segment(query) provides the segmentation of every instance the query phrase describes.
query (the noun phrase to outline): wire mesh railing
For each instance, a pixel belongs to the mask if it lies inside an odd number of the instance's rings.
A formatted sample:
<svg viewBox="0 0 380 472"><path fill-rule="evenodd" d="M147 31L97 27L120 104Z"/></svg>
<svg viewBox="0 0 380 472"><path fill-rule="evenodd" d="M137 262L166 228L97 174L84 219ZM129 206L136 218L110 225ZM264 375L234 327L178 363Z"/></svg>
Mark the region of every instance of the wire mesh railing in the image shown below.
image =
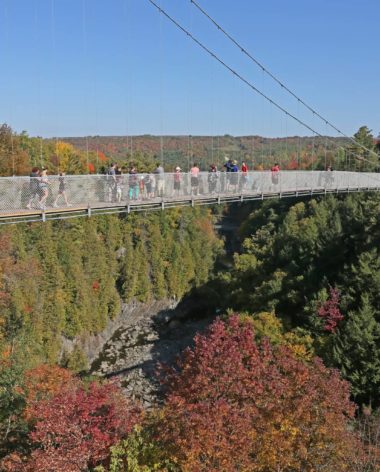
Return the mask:
<svg viewBox="0 0 380 472"><path fill-rule="evenodd" d="M380 174L333 171L252 171L235 173L217 172L199 172L198 176L187 173L97 175L77 175L38 177L0 177L0 217L33 213L54 212L84 208L100 208L130 206L146 206L152 203L180 203L186 201L199 202L210 200L226 200L235 197L241 199L332 192L345 192L367 190L380 190Z"/></svg>

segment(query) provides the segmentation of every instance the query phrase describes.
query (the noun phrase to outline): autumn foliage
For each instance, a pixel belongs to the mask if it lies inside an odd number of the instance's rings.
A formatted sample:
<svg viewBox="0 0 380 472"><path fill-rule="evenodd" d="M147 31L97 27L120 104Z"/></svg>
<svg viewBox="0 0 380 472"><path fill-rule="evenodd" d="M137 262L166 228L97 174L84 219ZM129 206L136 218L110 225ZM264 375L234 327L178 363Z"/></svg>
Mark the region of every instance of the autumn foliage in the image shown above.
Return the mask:
<svg viewBox="0 0 380 472"><path fill-rule="evenodd" d="M25 372L24 380L25 398L26 407L25 408L25 416L28 420L33 418L36 414L35 409L36 404L40 401L47 400L59 393L63 390L67 390L70 386L76 384L76 381L73 375L69 370L56 366L51 366L46 364L42 364L35 368L29 370Z"/></svg>
<svg viewBox="0 0 380 472"><path fill-rule="evenodd" d="M330 287L329 297L322 305L318 311L318 316L324 320L324 330L330 332L335 332L339 322L343 320L343 316L339 308L340 295L338 290Z"/></svg>
<svg viewBox="0 0 380 472"><path fill-rule="evenodd" d="M323 471L348 470L347 459L356 440L347 427L347 420L354 416L354 405L350 402L348 383L342 380L337 371L327 369L318 358L309 364L295 358L289 349L283 346L273 349L265 339L259 346L255 341L252 323L242 323L236 315L225 322L217 319L206 334L196 336L194 349L186 349L176 369L168 370L163 381L168 391L162 420L157 428L157 437L184 471L234 471L239 470L260 471L314 471L323 465Z"/></svg>
<svg viewBox="0 0 380 472"><path fill-rule="evenodd" d="M33 450L29 457L25 459L19 455L10 455L2 462L3 469L9 471L20 471L79 472L95 466L107 460L110 447L128 434L139 419L141 413L136 407L132 407L115 385L111 384L100 385L94 382L87 386L78 381L69 384L67 388L63 388L55 395L49 399L35 402L33 414L30 418L36 424L29 435Z"/></svg>

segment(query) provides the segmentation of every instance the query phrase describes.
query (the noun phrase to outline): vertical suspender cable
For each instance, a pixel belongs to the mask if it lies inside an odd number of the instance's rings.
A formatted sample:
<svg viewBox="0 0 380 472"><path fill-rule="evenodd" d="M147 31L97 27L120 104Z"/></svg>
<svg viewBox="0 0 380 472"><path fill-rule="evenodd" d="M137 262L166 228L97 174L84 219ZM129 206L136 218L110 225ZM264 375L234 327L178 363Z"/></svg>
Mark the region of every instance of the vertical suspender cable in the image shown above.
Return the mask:
<svg viewBox="0 0 380 472"><path fill-rule="evenodd" d="M286 113L285 118L285 151L286 161L289 166L290 159L289 161L288 141L288 116Z"/></svg>
<svg viewBox="0 0 380 472"><path fill-rule="evenodd" d="M164 54L163 47L164 49L163 40L163 19L162 15L159 15L159 26L160 42L159 40L160 48L160 158L161 166L165 167L164 166L164 153L163 132L163 72L163 68ZM161 7L162 5L162 0L161 1Z"/></svg>
<svg viewBox="0 0 380 472"><path fill-rule="evenodd" d="M255 108L253 104L250 106L251 114L250 113L251 119L251 127L250 125L251 132L250 130L251 138L251 170L255 169L254 168L255 148Z"/></svg>
<svg viewBox="0 0 380 472"><path fill-rule="evenodd" d="M191 171L190 170L191 152L192 145L191 147L191 137L192 131L191 133L192 115L192 103L191 99L192 95L192 85L191 76L192 78L191 69L192 69L191 65L192 53L191 55L192 45L189 41L188 60L188 67L190 67L190 71L187 75L188 80L187 81L187 117L188 139L187 165L187 172ZM193 11L194 10L190 9L190 32L193 28Z"/></svg>
<svg viewBox="0 0 380 472"><path fill-rule="evenodd" d="M275 163L273 159L274 156L272 156L272 136L270 136L269 139L269 151L270 161L271 165L274 165ZM269 131L273 130L272 129L272 104L270 104L269 107Z"/></svg>
<svg viewBox="0 0 380 472"><path fill-rule="evenodd" d="M327 168L327 136L327 122L325 125L325 138L324 155L325 160L324 165L324 169L326 172Z"/></svg>
<svg viewBox="0 0 380 472"><path fill-rule="evenodd" d="M262 125L262 129L261 148L261 162L262 170L264 170L264 128ZM264 106L265 101L264 97L262 97L261 104L261 111L262 123L263 125ZM262 71L262 89L264 85L264 71Z"/></svg>
<svg viewBox="0 0 380 472"><path fill-rule="evenodd" d="M127 153L128 157L133 161L133 140L131 127L132 117L132 101L131 97L133 96L132 89L134 82L131 77L134 73L134 68L132 64L128 63L128 57L127 59L126 65L129 66L129 70L126 75L128 78L126 100L126 111L125 115L126 119L127 148ZM126 24L127 26L126 31L125 40L127 44L127 53L133 50L132 39L131 35L132 27L132 20L133 16L132 7L132 3L128 0L124 0L124 13L126 17ZM129 55L132 57L132 54Z"/></svg>
<svg viewBox="0 0 380 472"><path fill-rule="evenodd" d="M33 167L37 166L38 159L39 157L39 166L42 168L44 164L43 148L42 127L42 107L41 103L42 99L41 88L41 70L37 62L36 67L36 72L38 79L38 88L37 97L38 103L37 108L38 120L40 125L40 129L41 135L39 138L39 148L35 150L36 154L35 158L33 158ZM38 37L37 32L39 31L38 14L37 9L36 2L34 2L34 10L33 25L34 27L33 40L35 47L35 51L36 57L39 51L38 48Z"/></svg>
<svg viewBox="0 0 380 472"><path fill-rule="evenodd" d="M311 162L312 171L315 170L315 134L313 131L312 144ZM313 112L313 127L314 129L315 115Z"/></svg>
<svg viewBox="0 0 380 472"><path fill-rule="evenodd" d="M301 166L301 137L299 133L298 137L297 156L297 170L300 170ZM298 99L297 104L297 116L300 120L300 114L299 105L300 103ZM299 131L301 131L300 129Z"/></svg>
<svg viewBox="0 0 380 472"><path fill-rule="evenodd" d="M11 150L12 172L13 177L15 174L15 162L14 149L14 145L13 128L12 130L13 122L13 111L12 106L11 104L10 111L9 123L10 133ZM4 9L5 25L6 37L5 41L6 45L6 50L10 52L10 39L9 37L10 33L9 22L9 18L7 2L4 2ZM9 57L11 57L11 54L9 54ZM10 102L13 103L12 99Z"/></svg>
<svg viewBox="0 0 380 472"><path fill-rule="evenodd" d="M86 0L82 0L82 43L83 61L87 66L88 56L88 40L87 36L86 9ZM90 174L89 159L89 150L88 133L86 133L86 172ZM84 104L84 111L86 116L89 117L88 108L88 104L87 87L83 94ZM87 71L85 66L84 78L84 82L86 83L88 75Z"/></svg>
<svg viewBox="0 0 380 472"><path fill-rule="evenodd" d="M55 17L55 0L51 0L51 32L53 55L53 61L52 59L53 65L53 94L54 108L57 109L57 78L56 69L57 65L56 56L56 35L55 24L56 26ZM57 168L58 174L60 171L60 160L58 142L58 138L56 134L55 139L55 152L57 160Z"/></svg>
<svg viewBox="0 0 380 472"><path fill-rule="evenodd" d="M215 87L213 87L214 79L214 67L213 69L214 64L212 62L211 67L210 81L211 89L211 141L211 151L210 158L211 160L210 165L214 163L214 101ZM203 170L207 170L207 167Z"/></svg>

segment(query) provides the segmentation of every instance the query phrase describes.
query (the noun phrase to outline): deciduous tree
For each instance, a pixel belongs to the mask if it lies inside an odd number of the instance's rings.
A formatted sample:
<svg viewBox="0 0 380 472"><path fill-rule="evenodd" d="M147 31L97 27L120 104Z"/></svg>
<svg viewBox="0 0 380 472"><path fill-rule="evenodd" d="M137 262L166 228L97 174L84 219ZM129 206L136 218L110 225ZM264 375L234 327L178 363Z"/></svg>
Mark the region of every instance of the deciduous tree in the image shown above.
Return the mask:
<svg viewBox="0 0 380 472"><path fill-rule="evenodd" d="M196 335L194 349L187 349L175 369L170 369L163 381L167 389L167 397L164 408L164 415L157 427L157 438L184 471L225 471L248 470L253 472L298 471L309 472L322 469L328 471L347 470L347 457L356 441L348 429L347 419L353 417L354 408L349 399L349 388L347 383L341 379L337 371L327 369L318 358L309 364L295 358L288 348L281 346L273 350L266 340L257 345L251 323L242 323L237 316L232 316L226 323L218 319L210 328L207 335Z"/></svg>

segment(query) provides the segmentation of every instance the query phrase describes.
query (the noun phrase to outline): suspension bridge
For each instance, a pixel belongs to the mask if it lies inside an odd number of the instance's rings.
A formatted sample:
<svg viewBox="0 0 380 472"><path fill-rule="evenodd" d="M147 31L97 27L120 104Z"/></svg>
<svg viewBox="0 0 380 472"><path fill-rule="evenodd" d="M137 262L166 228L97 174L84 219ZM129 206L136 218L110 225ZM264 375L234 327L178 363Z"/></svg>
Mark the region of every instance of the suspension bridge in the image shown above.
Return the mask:
<svg viewBox="0 0 380 472"><path fill-rule="evenodd" d="M227 202L242 202L252 200L370 191L380 191L380 175L378 171L378 154L367 145L348 135L303 99L254 56L222 25L195 0L190 0L190 5L241 55L252 64L282 92L293 100L297 108L297 113L270 95L208 45L164 8L158 0L145 0L160 19L161 25L164 20L182 34L202 53L207 55L212 62L232 76L237 82L286 120L286 128L288 119L313 138L309 170L300 170L300 149L296 150L297 170L282 170L275 174L265 169L278 160L270 148L268 156L261 152L262 161L259 170L232 173L224 172L200 172L197 178L197 185L193 185L191 173L137 174L131 178L130 174L117 175L117 179L109 175L67 175L63 178L49 174L41 184L41 177L0 177L0 224L43 221L105 214L160 210L173 207L220 204ZM319 170L335 167L331 154L332 147L338 153L344 151L346 162L360 162L359 168L368 170L372 168L374 172L355 172L347 165L344 170ZM328 129L348 143L345 149L337 145L327 134ZM314 144L315 137L324 142L326 148L318 160ZM83 50L87 50L85 10L83 6ZM158 159L164 165L164 139L162 135ZM56 47L54 7L52 13L52 44ZM199 161L189 146L188 161ZM54 157L59 162L56 166L57 173L61 171L58 147ZM300 107L309 113L309 120L299 113ZM41 137L41 167L45 165L42 156L42 141ZM256 149L252 154L252 163L255 158ZM87 138L87 161L89 151ZM316 124L323 126L323 132ZM210 154L214 157L214 147ZM164 74L161 70L161 83ZM346 159L349 153L352 159ZM329 145L330 159L327 151Z"/></svg>
<svg viewBox="0 0 380 472"><path fill-rule="evenodd" d="M43 221L106 214L162 210L175 207L218 204L275 198L298 197L367 191L380 191L380 174L372 172L318 171L282 171L275 173L268 171L250 171L245 173L207 172L200 172L195 186L190 173L172 174L134 174L132 183L130 174L120 175L116 183L110 175L91 175L65 176L65 191L66 203L62 197L56 204L60 192L61 178L57 176L50 176L48 180L48 196L43 207L38 203L42 195L32 180L38 178L18 177L0 178L0 224Z"/></svg>

